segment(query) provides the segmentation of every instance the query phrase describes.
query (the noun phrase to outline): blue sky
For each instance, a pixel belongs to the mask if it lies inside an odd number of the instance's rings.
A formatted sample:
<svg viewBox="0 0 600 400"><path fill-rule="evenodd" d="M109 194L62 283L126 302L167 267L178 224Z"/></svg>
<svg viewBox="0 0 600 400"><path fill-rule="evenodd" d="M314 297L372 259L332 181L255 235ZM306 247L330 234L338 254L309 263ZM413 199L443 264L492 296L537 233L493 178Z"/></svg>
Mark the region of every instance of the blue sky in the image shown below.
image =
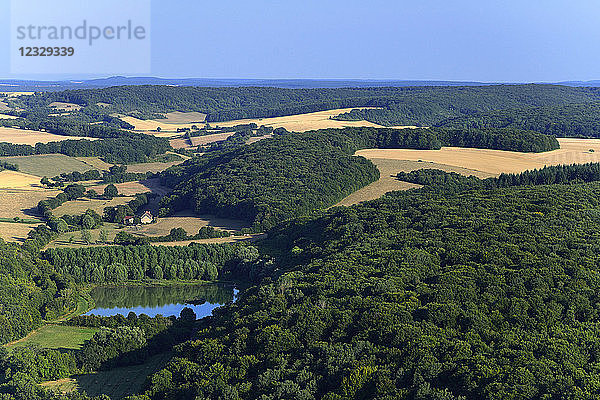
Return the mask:
<svg viewBox="0 0 600 400"><path fill-rule="evenodd" d="M224 1L187 0L167 1L152 1L152 76L172 77L241 78L301 78L459 80L506 82L529 82L600 79L600 0L536 0L522 1L428 0L414 1L382 0ZM77 78L88 76L32 75L10 75L9 67L9 0L0 0L0 54L0 77L40 79Z"/></svg>

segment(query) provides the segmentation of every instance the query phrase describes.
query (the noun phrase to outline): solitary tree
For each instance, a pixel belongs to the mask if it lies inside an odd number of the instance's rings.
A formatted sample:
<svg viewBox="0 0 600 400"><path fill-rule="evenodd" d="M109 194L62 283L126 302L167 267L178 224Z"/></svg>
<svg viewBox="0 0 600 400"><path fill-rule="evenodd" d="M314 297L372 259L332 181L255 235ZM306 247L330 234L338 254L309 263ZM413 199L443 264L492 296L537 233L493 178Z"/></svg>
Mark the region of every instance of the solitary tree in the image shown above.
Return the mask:
<svg viewBox="0 0 600 400"><path fill-rule="evenodd" d="M90 215L86 214L85 214L82 219L82 224L85 229L92 229L95 225L95 220Z"/></svg>
<svg viewBox="0 0 600 400"><path fill-rule="evenodd" d="M84 229L84 230L81 231L81 238L84 243L89 244L91 243L91 234L89 230Z"/></svg>
<svg viewBox="0 0 600 400"><path fill-rule="evenodd" d="M60 218L56 221L56 225L55 227L57 232L62 234L68 230L68 224L61 218Z"/></svg>
<svg viewBox="0 0 600 400"><path fill-rule="evenodd" d="M107 198L111 198L111 199L117 196L118 196L118 190L114 184L109 184L104 190L104 196Z"/></svg>

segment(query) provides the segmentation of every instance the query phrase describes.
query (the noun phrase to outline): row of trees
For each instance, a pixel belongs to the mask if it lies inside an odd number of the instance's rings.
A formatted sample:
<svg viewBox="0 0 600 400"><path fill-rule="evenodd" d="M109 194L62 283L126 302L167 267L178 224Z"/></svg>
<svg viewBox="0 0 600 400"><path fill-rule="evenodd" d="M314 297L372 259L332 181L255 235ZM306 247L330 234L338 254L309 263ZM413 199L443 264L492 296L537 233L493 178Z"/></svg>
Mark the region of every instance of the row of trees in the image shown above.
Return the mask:
<svg viewBox="0 0 600 400"><path fill-rule="evenodd" d="M234 269L238 264L255 262L259 257L256 248L250 246L219 244L192 244L188 246L173 247L144 245L138 246L89 247L76 249L66 248L48 249L41 254L42 258L50 262L58 273L71 277L77 282L103 283L150 279L214 280L230 269Z"/></svg>
<svg viewBox="0 0 600 400"><path fill-rule="evenodd" d="M396 176L399 180L427 186L426 190L445 191L462 191L476 189L490 189L514 186L533 185L542 185L593 182L600 181L600 163L547 166L540 169L529 170L521 173L502 174L498 177L482 179L472 176L467 177L453 172L448 173L437 169L424 169L408 172L401 172Z"/></svg>
<svg viewBox="0 0 600 400"><path fill-rule="evenodd" d="M139 163L151 161L156 157L172 149L167 139L144 134L128 133L116 138L110 138L91 141L86 139L76 140L66 140L58 142L38 143L34 146L8 143L0 143L0 156L23 156L41 154L62 154L74 157L99 157L108 163L119 164Z"/></svg>
<svg viewBox="0 0 600 400"><path fill-rule="evenodd" d="M24 118L8 119L4 119L0 120L0 126L9 127L17 127L21 129L40 131L44 131L53 134L65 136L73 136L95 138L117 138L127 134L120 128L129 129L133 129L133 125L127 124L120 120L124 125L119 127L109 126L102 124L91 124L78 120L74 117L47 117L40 114L38 109L36 113L25 113Z"/></svg>
<svg viewBox="0 0 600 400"><path fill-rule="evenodd" d="M137 236L127 232L123 231L117 233L114 242L120 245L139 245L148 244L152 242L171 242L217 238L223 238L232 236L230 232L217 229L209 226L205 226L200 228L197 234L193 235L189 235L184 229L180 227L171 229L169 234L161 236L154 236L150 237L146 236Z"/></svg>

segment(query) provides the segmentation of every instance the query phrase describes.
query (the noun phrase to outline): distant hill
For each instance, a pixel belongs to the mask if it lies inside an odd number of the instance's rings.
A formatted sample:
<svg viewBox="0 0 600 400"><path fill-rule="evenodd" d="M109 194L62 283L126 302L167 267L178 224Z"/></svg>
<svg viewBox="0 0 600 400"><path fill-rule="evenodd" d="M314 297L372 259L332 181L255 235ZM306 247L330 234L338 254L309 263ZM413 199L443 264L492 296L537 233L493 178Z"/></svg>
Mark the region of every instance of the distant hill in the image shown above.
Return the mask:
<svg viewBox="0 0 600 400"><path fill-rule="evenodd" d="M266 87L289 88L332 88L355 87L395 87L418 86L474 86L489 85L493 83L461 81L429 81L407 80L320 80L312 79L216 79L194 78L177 79L150 77L130 77L116 76L107 78L78 81L73 80L55 81L9 80L0 80L0 91L10 92L25 91L59 91L73 89L81 89L104 88L114 86L137 85L163 85L186 86L215 87Z"/></svg>

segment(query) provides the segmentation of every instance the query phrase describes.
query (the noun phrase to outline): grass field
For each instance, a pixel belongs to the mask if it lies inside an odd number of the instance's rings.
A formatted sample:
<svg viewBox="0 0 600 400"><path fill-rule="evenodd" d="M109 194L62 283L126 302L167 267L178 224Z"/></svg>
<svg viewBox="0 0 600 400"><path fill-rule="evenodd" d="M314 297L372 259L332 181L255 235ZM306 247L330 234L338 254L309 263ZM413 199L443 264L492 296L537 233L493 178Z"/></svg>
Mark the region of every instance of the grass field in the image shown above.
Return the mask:
<svg viewBox="0 0 600 400"><path fill-rule="evenodd" d="M92 337L98 330L97 328L79 327L53 324L49 324L42 327L26 336L25 338L7 345L7 348L11 349L24 346L35 345L45 348L58 349L79 349L84 342Z"/></svg>
<svg viewBox="0 0 600 400"><path fill-rule="evenodd" d="M151 172L155 173L163 171L172 166L182 163L185 160L181 159L183 160L177 161L164 163L158 162L151 163L131 164L127 166L127 171L135 173L142 173Z"/></svg>
<svg viewBox="0 0 600 400"><path fill-rule="evenodd" d="M171 357L171 353L162 353L149 358L144 364L133 366L117 368L92 374L82 375L56 381L43 382L40 386L62 393L69 393L75 390L85 392L91 396L98 396L102 394L107 394L113 400L123 398L141 391L147 376L152 374L164 367Z"/></svg>
<svg viewBox="0 0 600 400"><path fill-rule="evenodd" d="M101 160L97 157L76 157L75 159L87 165L87 169L96 169L101 171L106 170L107 172L112 165Z"/></svg>
<svg viewBox="0 0 600 400"><path fill-rule="evenodd" d="M7 157L0 157L0 160L18 165L20 172L23 172L40 177L46 176L51 177L56 176L62 173L67 173L75 171L84 172L93 168L89 165L75 158L60 154L46 154L42 155L25 156Z"/></svg>
<svg viewBox="0 0 600 400"><path fill-rule="evenodd" d="M595 162L600 162L600 139L581 139L559 138L560 149L548 152L538 153L525 153L495 150L447 147L437 150L378 149L359 150L356 154L372 160L377 159L410 160L415 161L420 160L471 169L491 174L510 173L516 173L549 165Z"/></svg>
<svg viewBox="0 0 600 400"><path fill-rule="evenodd" d="M5 127L0 127L0 142L7 142L15 144L23 144L34 145L39 142L39 143L58 142L56 141L84 139L97 140L93 138L87 138L72 136L57 135L45 132L21 129Z"/></svg>

